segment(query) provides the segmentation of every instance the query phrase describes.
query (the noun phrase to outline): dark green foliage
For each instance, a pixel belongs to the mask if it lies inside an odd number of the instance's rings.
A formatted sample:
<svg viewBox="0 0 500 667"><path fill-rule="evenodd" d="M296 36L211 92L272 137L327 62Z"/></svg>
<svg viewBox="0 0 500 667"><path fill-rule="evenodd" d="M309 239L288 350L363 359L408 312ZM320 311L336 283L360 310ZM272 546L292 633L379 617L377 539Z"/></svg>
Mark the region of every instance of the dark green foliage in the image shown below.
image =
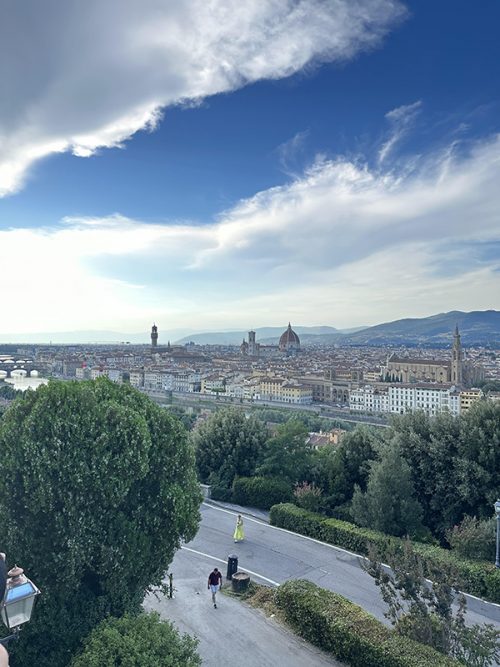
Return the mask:
<svg viewBox="0 0 500 667"><path fill-rule="evenodd" d="M311 466L312 450L306 443L308 432L304 424L299 420L294 418L278 426L273 437L266 442L262 455L262 462L257 466L256 474L261 476L282 477L292 483L306 479Z"/></svg>
<svg viewBox="0 0 500 667"><path fill-rule="evenodd" d="M454 553L462 557L471 559L493 561L495 560L496 534L496 522L494 518L488 520L480 521L475 517L466 516L460 524L455 526L446 533L446 538Z"/></svg>
<svg viewBox="0 0 500 667"><path fill-rule="evenodd" d="M199 520L198 508L201 499L194 468L194 459L185 431L177 420L130 386L121 386L104 379L91 382L52 382L28 393L8 410L0 424L0 445L2 452L2 473L0 477L0 526L9 563L19 562L43 591L34 618L23 631L23 640L15 646L15 666L65 667L83 637L107 615L121 616L124 612L137 610L149 586L159 584L181 541L194 538Z"/></svg>
<svg viewBox="0 0 500 667"><path fill-rule="evenodd" d="M365 491L370 470L370 461L375 459L377 455L376 451L379 435L372 429L365 427L358 427L353 431L345 434L337 450L327 446L319 451L314 458L312 481L322 488L324 495L329 497L331 506L339 506L351 501L356 484Z"/></svg>
<svg viewBox="0 0 500 667"><path fill-rule="evenodd" d="M282 502L289 502L292 498L292 486L288 481L276 478L252 477L254 478L238 478L234 480L232 498L233 502L240 505L254 507L267 510L274 504Z"/></svg>
<svg viewBox="0 0 500 667"><path fill-rule="evenodd" d="M476 516L480 519L491 518L500 485L500 404L489 401L478 401L472 408L458 418L445 415L430 418L421 413L394 418L388 438L397 443L403 456L408 462L413 473L416 495L423 508L423 523L437 536L443 540L446 530L459 523L465 515Z"/></svg>
<svg viewBox="0 0 500 667"><path fill-rule="evenodd" d="M489 380L478 384L480 385L477 386L480 386L485 394L487 394L490 392L500 392L500 380Z"/></svg>
<svg viewBox="0 0 500 667"><path fill-rule="evenodd" d="M391 535L402 536L408 535L413 536L423 534L422 517L422 507L415 497L415 491L409 465L401 455L399 448L394 442L383 448L380 459L372 464L366 492L362 492L358 485L353 496L351 512L354 520L361 526L368 526L374 529Z"/></svg>
<svg viewBox="0 0 500 667"><path fill-rule="evenodd" d="M0 381L0 398L8 400L12 400L22 393L14 388L11 384Z"/></svg>
<svg viewBox="0 0 500 667"><path fill-rule="evenodd" d="M496 663L496 659L500 659L500 632L492 625L466 625L466 598L462 593L456 594L455 574L452 567L429 569L428 562L425 574L422 559L413 549L411 544L408 540L401 544L393 544L382 554L375 549L371 550L369 561L363 567L375 580L376 585L380 587L382 597L387 606L386 616L399 634L433 647L438 651L459 661L468 666L487 667ZM390 566L390 570L380 563L382 559ZM434 583L429 586L426 576Z"/></svg>
<svg viewBox="0 0 500 667"><path fill-rule="evenodd" d="M171 623L160 620L159 614L153 613L142 613L133 616L127 615L121 618L108 618L98 625L84 642L84 649L71 663L70 667L114 667L118 665L133 667L197 667L201 665L201 660L196 651L198 641L188 635L181 636Z"/></svg>
<svg viewBox="0 0 500 667"><path fill-rule="evenodd" d="M264 445L268 435L265 425L254 417L247 418L243 412L229 408L218 411L192 432L192 440L194 444L199 475L202 482L209 483L229 489L237 476L248 477L253 475L257 464L261 457Z"/></svg>
<svg viewBox="0 0 500 667"><path fill-rule="evenodd" d="M227 488L222 486L216 485L212 485L210 488L210 498L214 500L225 502L232 502L233 497L233 493L232 488Z"/></svg>
<svg viewBox="0 0 500 667"><path fill-rule="evenodd" d="M287 582L278 588L275 595L275 603L284 614L286 620L302 637L330 653L338 659L354 667L450 667L457 663L438 653L431 648L401 636L387 628L364 610L338 594L320 588L311 582L299 580Z"/></svg>
<svg viewBox="0 0 500 667"><path fill-rule="evenodd" d="M270 514L271 524L333 544L362 555L368 555L371 546L375 546L383 554L393 544L401 544L402 540L367 528L362 528L344 521L330 518L304 510L290 504L272 506ZM415 542L412 547L420 557L427 577L435 570L451 568L456 574L458 585L462 591L484 598L493 602L500 603L500 570L495 568L494 564L481 561L472 561L457 557L451 551L432 545Z"/></svg>
<svg viewBox="0 0 500 667"><path fill-rule="evenodd" d="M186 430L190 431L193 427L196 421L196 414L192 411L188 411L188 410L176 405L172 405L168 407L168 409L172 415L176 416L181 422Z"/></svg>

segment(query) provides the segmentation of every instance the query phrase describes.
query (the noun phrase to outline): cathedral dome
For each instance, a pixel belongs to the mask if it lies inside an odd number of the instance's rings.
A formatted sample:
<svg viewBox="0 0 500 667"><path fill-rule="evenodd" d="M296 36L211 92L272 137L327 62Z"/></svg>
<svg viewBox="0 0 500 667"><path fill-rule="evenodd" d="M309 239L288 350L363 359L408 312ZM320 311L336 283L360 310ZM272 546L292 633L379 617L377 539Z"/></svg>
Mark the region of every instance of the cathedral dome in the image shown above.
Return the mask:
<svg viewBox="0 0 500 667"><path fill-rule="evenodd" d="M281 336L279 342L279 349L283 351L291 351L300 349L300 340L297 334L292 330L290 322L288 327L285 331Z"/></svg>

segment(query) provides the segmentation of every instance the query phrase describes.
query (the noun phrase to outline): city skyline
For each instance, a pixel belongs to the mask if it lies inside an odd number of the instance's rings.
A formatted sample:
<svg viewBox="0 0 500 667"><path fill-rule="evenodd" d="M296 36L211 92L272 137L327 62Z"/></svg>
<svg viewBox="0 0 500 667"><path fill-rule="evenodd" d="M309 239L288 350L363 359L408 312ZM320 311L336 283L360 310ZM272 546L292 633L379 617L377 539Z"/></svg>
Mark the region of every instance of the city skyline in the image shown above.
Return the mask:
<svg viewBox="0 0 500 667"><path fill-rule="evenodd" d="M446 311L500 309L500 232L498 227L500 160L498 61L500 49L495 33L500 13L498 3L487 1L480 13L464 2L374 0L328 3L315 0L251 3L214 2L210 16L199 1L185 1L167 9L155 3L88 3L87 7L31 4L34 20L28 24L14 5L0 27L5 99L0 106L0 246L2 262L2 313L0 334L83 330L142 331L156 320L164 330L211 331L283 323L356 327Z"/></svg>

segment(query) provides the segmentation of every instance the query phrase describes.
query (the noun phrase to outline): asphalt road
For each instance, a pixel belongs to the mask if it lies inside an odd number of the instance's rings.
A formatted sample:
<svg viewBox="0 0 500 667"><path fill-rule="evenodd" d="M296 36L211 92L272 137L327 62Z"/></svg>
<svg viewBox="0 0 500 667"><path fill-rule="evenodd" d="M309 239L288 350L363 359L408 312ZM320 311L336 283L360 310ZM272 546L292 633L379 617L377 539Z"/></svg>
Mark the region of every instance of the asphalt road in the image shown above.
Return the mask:
<svg viewBox="0 0 500 667"><path fill-rule="evenodd" d="M199 640L198 650L203 660L204 667L223 667L237 665L241 667L275 667L281 665L288 667L342 667L339 663L299 638L271 618L267 618L264 613L226 595L218 593L217 609L213 609L207 585L208 574L218 562L184 550L177 553L171 569L175 575L175 599L167 599L162 596L149 595L144 604L147 610L155 609L164 617L174 622L181 632L197 636Z"/></svg>
<svg viewBox="0 0 500 667"><path fill-rule="evenodd" d="M171 570L176 577L176 570L184 570L185 561L195 554L206 562L206 577L213 566L220 562L220 569L225 573L224 563L228 555L233 553L239 557L239 569L246 571L258 582L277 585L289 579L307 579L325 588L338 592L362 607L382 621L387 622L383 615L385 607L373 579L360 568L360 557L339 548L271 526L261 519L244 515L245 541L235 545L232 538L236 516L234 510L204 503L201 507L202 518L199 531L195 539L176 554ZM500 627L500 606L468 596L468 623L493 623Z"/></svg>

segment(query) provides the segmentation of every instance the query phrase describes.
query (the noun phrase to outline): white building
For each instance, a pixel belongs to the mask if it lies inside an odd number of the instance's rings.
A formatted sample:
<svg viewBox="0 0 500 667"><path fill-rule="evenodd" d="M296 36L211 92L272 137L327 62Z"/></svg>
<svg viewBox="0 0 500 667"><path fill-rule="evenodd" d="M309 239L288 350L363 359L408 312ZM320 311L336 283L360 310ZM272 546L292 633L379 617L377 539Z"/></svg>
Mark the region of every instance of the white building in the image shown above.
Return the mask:
<svg viewBox="0 0 500 667"><path fill-rule="evenodd" d="M376 388L370 385L351 390L349 406L351 410L368 413L388 413L403 414L409 412L422 411L431 417L438 414L448 412L455 416L460 414L460 395L453 386L447 386L434 384L412 383L398 383L386 387Z"/></svg>

